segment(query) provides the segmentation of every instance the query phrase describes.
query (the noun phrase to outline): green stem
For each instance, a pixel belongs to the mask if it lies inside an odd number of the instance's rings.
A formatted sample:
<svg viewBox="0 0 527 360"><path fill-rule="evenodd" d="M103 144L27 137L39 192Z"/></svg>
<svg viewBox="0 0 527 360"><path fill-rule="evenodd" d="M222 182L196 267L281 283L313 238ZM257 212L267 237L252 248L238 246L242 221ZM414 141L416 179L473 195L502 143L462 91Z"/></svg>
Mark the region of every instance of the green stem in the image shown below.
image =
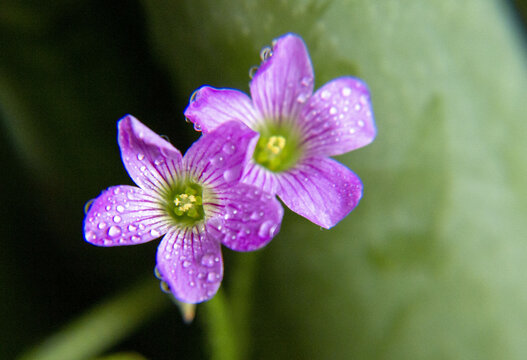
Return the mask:
<svg viewBox="0 0 527 360"><path fill-rule="evenodd" d="M89 359L102 353L158 313L171 304L167 297L159 290L157 281L149 279L135 286L95 307L47 339L41 344L21 356L18 360L50 360L63 359L74 360Z"/></svg>
<svg viewBox="0 0 527 360"><path fill-rule="evenodd" d="M233 272L232 284L230 290L229 299L221 289L213 299L203 305L205 323L205 327L209 340L211 355L211 360L236 360L248 359L251 339L250 329L252 284L254 283L258 253L247 253L237 257L237 262Z"/></svg>

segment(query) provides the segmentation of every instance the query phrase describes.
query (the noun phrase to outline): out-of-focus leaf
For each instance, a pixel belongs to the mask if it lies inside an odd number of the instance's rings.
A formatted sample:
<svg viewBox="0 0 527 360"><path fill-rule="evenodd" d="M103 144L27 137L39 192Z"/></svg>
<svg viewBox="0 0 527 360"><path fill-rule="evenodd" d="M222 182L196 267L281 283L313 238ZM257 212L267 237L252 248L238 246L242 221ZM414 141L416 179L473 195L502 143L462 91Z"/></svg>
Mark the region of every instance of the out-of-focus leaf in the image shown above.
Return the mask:
<svg viewBox="0 0 527 360"><path fill-rule="evenodd" d="M43 343L21 356L19 360L48 360L65 359L74 360L88 359L98 355L120 341L153 316L161 312L169 303L164 295L158 291L156 284L151 281L143 282L110 299L87 312L59 332L48 338ZM142 357L122 356L118 359L145 359Z"/></svg>
<svg viewBox="0 0 527 360"><path fill-rule="evenodd" d="M176 87L188 92L204 83L220 86L234 86L247 90L247 69L258 62L259 48L284 32L293 31L304 37L312 55L318 86L336 76L351 74L361 76L371 88L379 136L371 146L339 158L361 176L365 185L364 197L358 208L336 228L324 232L288 212L279 237L265 249L259 275L253 321L254 358L365 359L521 359L527 358L527 286L524 275L527 261L527 190L527 123L525 119L525 97L527 93L527 64L524 49L514 29L510 10L499 1L325 1L282 1L250 2L225 0L143 1L149 14L153 41L161 60L171 71Z"/></svg>

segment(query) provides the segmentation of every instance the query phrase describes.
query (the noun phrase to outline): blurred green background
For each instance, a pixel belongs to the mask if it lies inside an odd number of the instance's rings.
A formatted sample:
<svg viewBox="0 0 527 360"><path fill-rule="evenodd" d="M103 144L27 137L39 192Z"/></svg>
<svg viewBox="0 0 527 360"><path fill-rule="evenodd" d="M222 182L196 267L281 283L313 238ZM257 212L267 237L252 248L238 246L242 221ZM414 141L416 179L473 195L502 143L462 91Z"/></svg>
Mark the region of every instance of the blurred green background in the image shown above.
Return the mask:
<svg viewBox="0 0 527 360"><path fill-rule="evenodd" d="M14 359L98 304L146 279L146 289L131 304L135 311L115 311L108 324L134 317L121 333L104 324L80 339L89 349L75 359L124 352L123 359L176 359L227 358L231 355L214 353L206 318L215 318L198 305L196 322L183 325L177 308L158 289L153 273L157 242L126 248L97 248L84 242L82 234L83 204L109 185L132 183L121 164L116 138L116 121L129 112L184 151L198 136L182 115L192 91L203 84L248 90L248 68L259 63L259 50L284 32L296 32L304 38L312 56L317 88L336 76L355 75L367 81L371 90L379 137L369 146L338 158L362 178L366 189L360 206L334 229L325 231L287 211L280 235L258 254L240 254L225 250L226 272L223 288L234 314L244 305L247 357L257 359L527 359L527 104L526 2L468 0L394 1L348 0L247 1L237 0L50 1L4 0L0 4L0 144L3 163L1 220L0 283L0 359ZM236 265L241 256L256 262L254 278L245 277ZM236 290L240 279L253 285L248 293Z"/></svg>

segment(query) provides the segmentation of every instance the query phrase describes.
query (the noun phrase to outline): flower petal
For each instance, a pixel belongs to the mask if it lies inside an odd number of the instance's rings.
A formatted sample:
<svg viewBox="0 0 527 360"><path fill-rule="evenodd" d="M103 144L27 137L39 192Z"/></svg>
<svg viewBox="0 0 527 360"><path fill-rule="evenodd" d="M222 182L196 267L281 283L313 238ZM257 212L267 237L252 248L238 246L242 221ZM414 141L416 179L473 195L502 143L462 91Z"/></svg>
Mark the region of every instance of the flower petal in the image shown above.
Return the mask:
<svg viewBox="0 0 527 360"><path fill-rule="evenodd" d="M191 303L199 303L212 298L220 286L223 275L223 265L220 242L212 239L205 234L204 227L202 224L200 229L196 227L182 229L174 228L170 230L159 245L157 253L157 267L163 279L169 286L175 297L182 302Z"/></svg>
<svg viewBox="0 0 527 360"><path fill-rule="evenodd" d="M266 245L279 232L281 222L283 215L283 209L276 197L264 192L256 187L244 184L239 184L238 186L218 193L218 198L224 206L221 215L210 220L207 224L207 233L219 240L226 246L237 251L250 251L258 249Z"/></svg>
<svg viewBox="0 0 527 360"><path fill-rule="evenodd" d="M263 117L268 120L277 122L294 120L299 113L304 103L313 92L313 71L311 61L304 42L298 35L288 34L277 39L272 51L272 56L262 63L250 84L251 95L256 108L260 111Z"/></svg>
<svg viewBox="0 0 527 360"><path fill-rule="evenodd" d="M259 188L263 191L272 194L276 194L278 189L279 185L276 174L266 169L260 165L255 163L251 158L244 169L244 173L242 178L242 182L248 184L253 185Z"/></svg>
<svg viewBox="0 0 527 360"><path fill-rule="evenodd" d="M278 194L284 203L293 211L305 217L314 223L326 228L331 228L356 207L362 195L362 184L359 178L353 172L343 165L331 159L322 157L313 157L306 159L292 170L279 175L280 187Z"/></svg>
<svg viewBox="0 0 527 360"><path fill-rule="evenodd" d="M86 241L99 246L133 245L146 242L159 237L167 231L168 225L168 219L156 200L150 196L143 190L137 187L123 185L111 187L101 193L91 205L84 221L84 234Z"/></svg>
<svg viewBox="0 0 527 360"><path fill-rule="evenodd" d="M362 81L351 77L343 77L329 82L317 91L308 101L301 114L304 124L304 141L307 154L328 156L342 154L369 144L375 138L376 132L368 88Z"/></svg>
<svg viewBox="0 0 527 360"><path fill-rule="evenodd" d="M219 89L208 86L203 86L196 91L185 111L185 117L195 124L196 129L199 129L205 133L212 131L219 125L228 121L237 120L242 122L252 128L256 127L258 118L255 113L251 99L244 93L240 91L232 89Z"/></svg>
<svg viewBox="0 0 527 360"><path fill-rule="evenodd" d="M201 136L187 151L183 160L186 171L192 175L195 179L203 184L214 187L223 186L228 186L239 181L248 158L251 156L257 141L257 134L242 123L238 121L230 121L221 125L213 131L206 135Z"/></svg>
<svg viewBox="0 0 527 360"><path fill-rule="evenodd" d="M131 115L127 115L119 121L118 126L119 132L118 139L123 162L130 176L138 186L146 190L153 190L158 193L161 190L168 190L169 186L168 184L173 183L181 171L182 155L174 146L151 130Z"/></svg>

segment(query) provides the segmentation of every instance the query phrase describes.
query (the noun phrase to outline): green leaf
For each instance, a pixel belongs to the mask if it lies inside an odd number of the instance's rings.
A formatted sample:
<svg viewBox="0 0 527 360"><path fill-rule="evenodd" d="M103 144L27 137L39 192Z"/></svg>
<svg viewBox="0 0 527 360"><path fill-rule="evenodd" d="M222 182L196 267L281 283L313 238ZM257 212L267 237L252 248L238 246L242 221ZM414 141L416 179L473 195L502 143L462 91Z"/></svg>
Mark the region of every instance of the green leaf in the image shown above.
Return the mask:
<svg viewBox="0 0 527 360"><path fill-rule="evenodd" d="M361 204L347 219L330 231L324 231L288 212L280 235L263 251L251 321L255 358L364 359L520 359L527 358L527 291L523 276L527 253L525 244L527 205L527 152L525 110L527 79L526 55L509 9L504 2L472 0L461 2L451 0L374 2L367 0L331 1L269 1L263 2L191 0L178 2L144 0L154 45L179 90L188 93L204 83L247 90L249 66L259 64L258 50L280 34L293 30L303 36L311 52L318 86L334 77L352 74L365 79L371 89L379 137L370 146L339 158L362 178L366 189Z"/></svg>

